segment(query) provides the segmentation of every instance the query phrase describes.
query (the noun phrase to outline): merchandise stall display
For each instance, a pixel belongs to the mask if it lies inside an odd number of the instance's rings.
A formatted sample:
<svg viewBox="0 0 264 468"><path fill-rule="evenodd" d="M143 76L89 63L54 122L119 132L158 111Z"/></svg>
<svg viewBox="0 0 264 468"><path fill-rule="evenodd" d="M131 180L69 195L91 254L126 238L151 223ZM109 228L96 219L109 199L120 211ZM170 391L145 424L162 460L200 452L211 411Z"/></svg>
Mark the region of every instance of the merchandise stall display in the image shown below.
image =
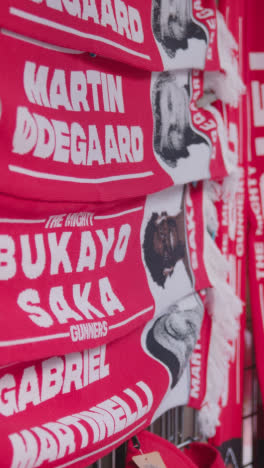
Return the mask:
<svg viewBox="0 0 264 468"><path fill-rule="evenodd" d="M257 368L262 392L263 298L263 188L261 158L264 154L262 84L264 40L254 22L264 9L259 0L147 0L3 0L0 5L0 139L1 143L0 182L0 468L96 468L173 468L177 466L193 468L243 468L242 442L243 380L245 336L247 252Z"/></svg>

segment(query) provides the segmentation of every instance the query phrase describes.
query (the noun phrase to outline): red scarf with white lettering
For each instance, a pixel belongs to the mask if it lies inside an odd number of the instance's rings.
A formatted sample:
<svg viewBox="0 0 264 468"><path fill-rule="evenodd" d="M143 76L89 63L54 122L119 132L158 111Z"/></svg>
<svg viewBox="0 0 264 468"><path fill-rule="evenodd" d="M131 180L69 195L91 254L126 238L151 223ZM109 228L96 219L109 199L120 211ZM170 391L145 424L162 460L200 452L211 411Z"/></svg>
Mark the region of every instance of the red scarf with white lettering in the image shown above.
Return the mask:
<svg viewBox="0 0 264 468"><path fill-rule="evenodd" d="M173 406L186 404L191 385L188 361L198 335L203 315L203 300L196 293L174 304L166 311L158 315L145 326L141 325L123 337L98 347L65 355L58 355L45 359L1 367L0 372L0 463L2 468L25 466L44 466L57 467L62 466L85 467L108 453L133 435L145 428L161 414Z"/></svg>
<svg viewBox="0 0 264 468"><path fill-rule="evenodd" d="M197 102L203 94L203 72L180 72L152 73L148 71L134 69L124 64L98 58L94 59L87 54L56 50L51 46L32 43L24 38L18 38L3 29L0 39L1 67L5 72L0 74L0 90L1 112L0 124L1 154L0 167L1 173L0 192L20 197L54 201L109 201L140 196L159 191L170 186L208 178L215 179L224 177L234 170L235 158L227 145L227 138L221 113L211 105L205 108L197 107Z"/></svg>
<svg viewBox="0 0 264 468"><path fill-rule="evenodd" d="M229 282L238 296L245 304L246 256L245 252L247 210L245 201L246 189L246 171L247 147L246 140L247 136L246 127L247 122L246 115L246 97L242 97L237 108L226 107L224 111L226 125L228 129L230 144L235 147L239 158L238 162L239 168L239 180L234 198L221 205L219 212L219 219L222 227L216 239L217 244L224 255L229 259L230 269ZM237 338L234 342L234 351L225 383L226 384L219 401L221 410L214 437L209 441L215 446L219 448L226 465L236 468L242 466L242 430L244 347L245 321L245 309L240 320L240 330ZM247 59L244 53L245 39L245 1L221 0L219 5L233 34L239 44L239 52L238 61L242 77L244 74L244 66ZM232 418L232 424L229 423Z"/></svg>
<svg viewBox="0 0 264 468"><path fill-rule="evenodd" d="M238 322L237 335L230 341L229 357L222 379L223 385L218 394L214 393L216 403L218 407L218 415L213 424L208 430L207 435L214 436L210 441L213 445L218 447L227 465L231 461L233 466L238 468L242 462L242 413L243 391L244 340L245 326L245 305L243 311ZM229 262L230 268L228 279L229 284L240 299L245 304L245 289L246 267L245 245L246 235L245 181L245 169L242 165L243 161L241 157L239 182L233 199L218 203L218 208L220 227L216 240L218 246ZM239 123L238 114L239 110L227 108L228 123L232 134L232 126ZM204 405L211 409L209 398L213 396L208 389L208 401L205 397ZM239 146L242 142L241 136L238 142ZM231 426L230 418L234 419ZM239 154L243 155L240 147ZM238 128L244 128L239 124ZM241 135L241 129L238 134Z"/></svg>
<svg viewBox="0 0 264 468"><path fill-rule="evenodd" d="M211 215L210 230L216 239L216 243L226 261L226 273L225 280L217 281L216 287L208 291L206 304L205 317L207 333L199 338L190 361L193 387L191 388L189 405L200 410L198 420L201 433L207 438L214 436L218 425L222 407L226 405L226 396L230 390L230 386L228 376L231 363L234 359L236 346L240 339L240 318L242 311L241 295L239 293L241 262L241 258L236 258L236 250L237 242L240 242L239 248L241 248L241 240L238 232L236 210L240 205L240 198L244 196L244 184L242 171L237 193L231 198L212 202L213 196L219 196L225 189L224 183L217 185L211 183L207 188L211 198L211 208L207 208ZM204 383L200 374L206 375ZM241 375L239 373L239 388ZM238 351L240 358L240 347ZM233 287L236 281L237 286ZM197 387L201 392L197 392Z"/></svg>
<svg viewBox="0 0 264 468"><path fill-rule="evenodd" d="M45 359L4 366L0 369L0 461L3 468L19 466L45 466L56 467L63 466L84 467L105 455L129 438L145 428L167 410L178 405L186 404L189 393L193 387L193 379L188 362L200 329L203 315L203 295L192 294L177 302L155 317L145 325L141 325L130 333L105 345L65 355L56 355ZM212 455L213 450L194 447L191 451L190 457L202 467L203 455L214 464L218 458ZM205 380L204 368L200 379ZM203 322L201 336L205 333Z"/></svg>
<svg viewBox="0 0 264 468"><path fill-rule="evenodd" d="M255 0L248 4L247 13L248 20L247 41L247 70L248 96L247 119L249 144L248 147L248 191L249 213L250 228L249 237L249 268L250 290L250 298L252 309L254 340L256 355L256 361L261 391L263 400L264 394L264 373L263 356L264 334L264 270L263 266L264 254L264 182L263 178L264 166L263 158L264 152L264 133L263 102L264 64L263 60L264 54L264 41L261 29L261 24L256 22L256 18L264 14L264 4L260 1Z"/></svg>
<svg viewBox="0 0 264 468"><path fill-rule="evenodd" d="M136 67L159 71L171 69L182 69L191 68L211 70L217 70L230 68L232 53L235 46L220 14L216 12L215 0L174 0L171 4L164 0L154 0L143 3L139 0L133 0L132 5L129 0L110 0L106 2L101 0L93 0L89 2L85 0L7 0L0 5L0 26L15 32L21 34L62 47L94 53L112 59L130 64Z"/></svg>
<svg viewBox="0 0 264 468"><path fill-rule="evenodd" d="M227 318L222 317L223 324L212 316L212 328L209 353L207 376L207 389L199 416L201 432L207 437L214 437L211 441L216 446L220 446L224 459L236 460L240 467L241 449L240 439L242 432L242 386L245 318L243 313L240 318L238 314L234 315L232 307L228 303L225 311ZM235 294L244 302L245 298L245 238L246 234L245 183L245 139L246 133L244 129L245 103L246 99L241 99L238 107L224 106L223 111L225 118L225 124L228 130L230 148L238 154L238 180L234 182L233 195L215 202L218 216L218 223L216 227L216 243L229 264L229 272L227 279ZM232 31L236 38L240 37L239 61L241 73L243 73L243 37L243 3L225 2L222 6ZM210 190L213 198L220 199L217 190L221 193L226 183L224 180L222 187L211 184ZM222 328L225 328L225 340L221 348L218 336ZM228 320L233 320L232 332L226 328ZM230 417L234 417L234 424L230 425Z"/></svg>
<svg viewBox="0 0 264 468"><path fill-rule="evenodd" d="M0 337L0 365L85 349L104 344L128 333L164 310L176 301L193 292L217 285L225 276L225 265L208 232L211 221L208 215L206 196L201 182L197 187L174 187L150 196L112 205L56 204L15 199L0 195L0 288L1 292Z"/></svg>

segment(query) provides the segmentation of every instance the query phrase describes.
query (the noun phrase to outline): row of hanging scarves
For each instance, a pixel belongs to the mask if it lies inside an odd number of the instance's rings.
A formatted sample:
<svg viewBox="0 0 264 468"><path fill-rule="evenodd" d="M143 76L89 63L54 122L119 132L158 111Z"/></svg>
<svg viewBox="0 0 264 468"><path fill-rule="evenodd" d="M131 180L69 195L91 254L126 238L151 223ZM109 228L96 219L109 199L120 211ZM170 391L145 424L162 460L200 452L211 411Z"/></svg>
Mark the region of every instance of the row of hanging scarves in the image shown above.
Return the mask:
<svg viewBox="0 0 264 468"><path fill-rule="evenodd" d="M0 206L0 285L1 289L0 398L1 467L87 466L147 426L168 409L187 402L196 409L202 406L210 385L218 376L209 368L215 346L216 366L228 365L237 334L242 304L227 281L229 265L213 239L218 223L211 182L182 186L186 182L227 177L218 190L226 197L234 192L236 149L229 143L222 107L215 103L203 104L203 92L223 97L226 85L226 100L235 104L243 87L237 71L236 43L212 1L174 2L173 13L165 2L153 2L147 6L129 2L48 0L41 2L11 0L0 6L1 26L0 47L4 70L1 74L1 120L2 166ZM208 71L182 70L194 66ZM213 412L210 428L218 422ZM90 51L105 57L91 57Z"/></svg>
<svg viewBox="0 0 264 468"><path fill-rule="evenodd" d="M0 51L4 71L0 78L2 115L1 136L2 147L0 191L10 195L52 201L109 201L141 196L162 190L171 186L204 179L219 179L233 172L236 164L235 155L228 149L222 114L214 106L209 104L203 108L197 106L204 92L206 80L203 72L188 70L158 73L133 68L127 65L97 57L92 59L90 54L52 48L1 29ZM207 91L215 86L207 84Z"/></svg>

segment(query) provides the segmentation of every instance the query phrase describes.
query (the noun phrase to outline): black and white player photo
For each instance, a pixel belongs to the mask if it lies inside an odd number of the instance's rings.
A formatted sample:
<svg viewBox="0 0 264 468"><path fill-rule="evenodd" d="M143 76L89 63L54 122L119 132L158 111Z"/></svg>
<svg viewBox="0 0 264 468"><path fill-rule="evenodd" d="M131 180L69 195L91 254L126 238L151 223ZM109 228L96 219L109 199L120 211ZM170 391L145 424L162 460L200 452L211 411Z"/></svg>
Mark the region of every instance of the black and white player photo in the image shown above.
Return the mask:
<svg viewBox="0 0 264 468"><path fill-rule="evenodd" d="M192 17L192 0L152 0L152 27L153 33L157 41L161 44L163 49L170 58L174 58L178 50L185 50L189 47L191 38L199 41L203 41L207 45L207 36L203 27Z"/></svg>
<svg viewBox="0 0 264 468"><path fill-rule="evenodd" d="M180 212L177 215L173 216L168 215L166 211L160 213L154 212L148 222L145 231L143 246L143 250L145 261L154 282L164 288L165 286L166 279L172 275L176 264L178 261L182 260L188 275L192 282L192 275L190 269L188 255L186 250L185 229L185 215L183 201L182 201Z"/></svg>
<svg viewBox="0 0 264 468"><path fill-rule="evenodd" d="M186 368L198 338L203 316L203 306L197 301L193 308L188 304L177 303L170 306L165 314L162 315L155 320L152 326L148 331L146 337L146 347L149 353L159 361L166 366L170 375L170 388L173 389L178 382Z"/></svg>
<svg viewBox="0 0 264 468"><path fill-rule="evenodd" d="M192 145L206 145L209 154L208 142L206 138L192 127L191 120L191 115L189 106L190 100L190 76L186 75L188 80L184 85L179 84L179 75L169 72L159 73L152 89L152 106L154 122L154 128L153 143L155 152L167 166L173 168L177 167L178 162L181 158L185 159L190 157Z"/></svg>

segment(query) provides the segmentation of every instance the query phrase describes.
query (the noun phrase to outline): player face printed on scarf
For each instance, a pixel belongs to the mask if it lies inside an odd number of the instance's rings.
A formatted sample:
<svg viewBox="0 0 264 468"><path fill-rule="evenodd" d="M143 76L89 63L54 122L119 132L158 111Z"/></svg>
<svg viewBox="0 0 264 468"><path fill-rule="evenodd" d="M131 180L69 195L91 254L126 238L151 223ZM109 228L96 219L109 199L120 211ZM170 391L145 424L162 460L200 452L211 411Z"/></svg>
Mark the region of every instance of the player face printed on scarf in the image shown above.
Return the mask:
<svg viewBox="0 0 264 468"><path fill-rule="evenodd" d="M171 43L170 52L175 54L177 47L177 41L181 41L184 39L186 40L185 49L187 46L187 27L191 20L191 2L188 0L185 2L181 2L178 0L172 0L168 3L163 0L159 1L161 2L156 2L155 8L158 10L157 15L159 14L160 21L154 21L153 28L155 34L155 29L158 29L158 24L160 27L160 38L163 43L166 44L166 42ZM172 43L174 39L175 43Z"/></svg>
<svg viewBox="0 0 264 468"><path fill-rule="evenodd" d="M2 146L0 191L9 195L53 201L67 201L71 192L71 199L76 202L110 201L146 195L176 185L208 178L219 178L227 175L231 169L226 151L226 136L219 129L219 123L214 113L209 109L197 108L196 103L203 93L203 78L200 72L187 72L156 74L97 58L93 60L88 54L64 52L48 48L44 45L30 43L21 38L10 37L10 33L2 31L0 45L1 58L5 73L0 76L1 99L3 116L0 122L0 134ZM217 114L221 122L221 115Z"/></svg>
<svg viewBox="0 0 264 468"><path fill-rule="evenodd" d="M168 216L167 212L163 212L159 215L158 213L153 213L147 225L144 238L143 250L146 263L153 279L158 285L164 287L167 277L172 276L177 261L182 260L189 275L192 282L192 276L189 267L189 262L187 252L185 246L185 224L184 207L182 207L180 213L175 216Z"/></svg>
<svg viewBox="0 0 264 468"><path fill-rule="evenodd" d="M152 421L155 421L159 416L180 403L179 396L182 392L182 389L187 386L189 396L190 392L194 396L193 401L195 407L196 403L195 396L200 402L203 398L204 394L204 359L199 361L199 383L197 379L197 372L193 372L193 366L189 366L191 355L195 358L197 352L201 357L201 342L203 342L203 354L206 354L207 345L204 339L208 334L210 326L207 315L203 321L204 315L204 310L203 303L205 296L191 295L175 303L163 310L163 313L146 325L142 334L141 342L143 348L148 355L159 362L166 370L169 379L166 393L154 414Z"/></svg>
<svg viewBox="0 0 264 468"><path fill-rule="evenodd" d="M191 154L189 147L191 145L204 145L200 147L200 152L206 154L209 162L211 151L210 144L206 137L191 127L190 100L190 91L191 81L189 75L179 75L179 76L167 73L164 73L159 75L153 87L152 97L152 101L154 120L154 147L157 153L164 162L169 166L173 168L177 167L178 160L181 158L188 158ZM180 76L182 83L178 83Z"/></svg>
<svg viewBox="0 0 264 468"><path fill-rule="evenodd" d="M162 274L166 279L166 276L172 274L174 266L177 260L183 258L185 253L184 248L184 244L179 242L177 230L177 224L176 217L168 216L166 211L159 216L154 214L154 219L153 219L155 227L154 226L155 232L153 238L153 249L157 255L158 255L162 258L163 266L163 270ZM183 228L184 225L180 227Z"/></svg>
<svg viewBox="0 0 264 468"><path fill-rule="evenodd" d="M180 157L187 157L188 153L186 149L185 131L188 124L188 108L189 100L185 89L180 90L175 83L170 82L165 84L161 88L158 98L159 99L161 128L160 133L160 154L167 163L176 166L178 153Z"/></svg>
<svg viewBox="0 0 264 468"><path fill-rule="evenodd" d="M206 29L193 20L192 13L192 0L188 0L183 2L180 0L171 0L168 2L165 0L153 0L152 26L155 37L159 41L169 57L175 57L179 49L186 50L188 47L188 40L195 38L204 42L204 46L206 46L207 40Z"/></svg>
<svg viewBox="0 0 264 468"><path fill-rule="evenodd" d="M14 207L10 198L0 197L0 293L2 297L0 309L13 311L9 314L0 314L0 365L7 364L11 358L19 361L52 355L63 351L67 352L95 347L123 336L161 312L171 304L194 291L210 286L203 251L206 244L205 219L203 211L203 187L192 188L174 187L163 192L117 205L95 205L89 209L88 205L79 205L80 212L61 213L51 204L16 199ZM154 213L161 213L153 223L149 221ZM13 291L10 295L5 295L6 287ZM12 343L12 355L7 351ZM133 275L133 288L130 282ZM9 326L15 322L17 327Z"/></svg>
<svg viewBox="0 0 264 468"><path fill-rule="evenodd" d="M173 325L170 323L169 331L178 329L178 334L173 337L174 342L173 347L183 372L176 385L171 388L169 374L161 359L151 355L144 345L145 330L143 325L121 338L99 347L64 355L57 355L50 358L18 364L0 369L0 463L3 468L11 466L24 466L28 463L32 468L38 466L60 466L68 463L72 466L85 467L110 451L123 441L147 426L155 419L158 412L162 412L171 407L186 403L191 385L187 361L187 353L184 349L194 345L195 341L186 339L188 334L181 314L188 314L188 321L199 328L196 318L197 310L192 314L188 307L200 308L199 320L201 324L203 305L201 300L196 294L175 305ZM147 325L156 330L156 318ZM165 311L171 321L172 310Z"/></svg>
<svg viewBox="0 0 264 468"><path fill-rule="evenodd" d="M66 0L58 0L54 1L44 0L37 1L29 0L7 0L0 5L0 26L9 30L60 46L81 51L87 51L141 68L157 71L172 69L185 69L189 68L217 70L221 68L218 39L216 6L214 0L202 0L198 2L193 0L153 0L143 5L140 0L135 0L131 2L120 0L99 1L89 4L83 0L70 1Z"/></svg>
<svg viewBox="0 0 264 468"><path fill-rule="evenodd" d="M146 345L149 352L160 361L169 369L171 376L171 388L174 388L181 376L194 349L195 344L198 338L203 314L203 309L199 303L192 309L185 309L186 306L182 300L182 306L175 304L169 307L168 312L158 318L148 332L146 340Z"/></svg>

